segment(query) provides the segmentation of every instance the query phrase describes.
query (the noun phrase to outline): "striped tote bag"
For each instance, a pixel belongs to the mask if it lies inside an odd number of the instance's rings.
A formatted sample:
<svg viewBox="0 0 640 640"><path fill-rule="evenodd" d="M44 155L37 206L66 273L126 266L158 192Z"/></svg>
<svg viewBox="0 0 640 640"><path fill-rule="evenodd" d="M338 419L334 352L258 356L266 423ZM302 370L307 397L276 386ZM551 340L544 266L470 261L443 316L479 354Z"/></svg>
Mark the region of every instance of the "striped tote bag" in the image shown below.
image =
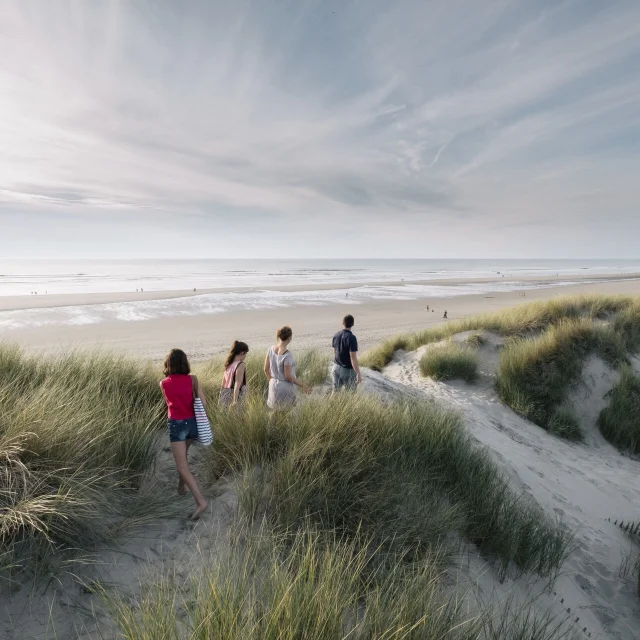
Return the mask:
<svg viewBox="0 0 640 640"><path fill-rule="evenodd" d="M210 446L213 440L213 436L209 421L201 399L196 394L198 384L196 376L191 376L192 380L194 403L194 409L197 426L197 443L202 446Z"/></svg>

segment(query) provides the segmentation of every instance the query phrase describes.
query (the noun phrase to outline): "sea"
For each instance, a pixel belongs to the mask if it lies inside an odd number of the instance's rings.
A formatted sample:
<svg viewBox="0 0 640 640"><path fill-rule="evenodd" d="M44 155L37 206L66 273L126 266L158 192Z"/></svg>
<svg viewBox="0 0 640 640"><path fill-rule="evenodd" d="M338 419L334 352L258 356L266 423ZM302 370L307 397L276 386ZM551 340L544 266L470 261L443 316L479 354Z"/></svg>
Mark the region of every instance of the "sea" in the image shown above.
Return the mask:
<svg viewBox="0 0 640 640"><path fill-rule="evenodd" d="M444 260L422 259L387 260L334 259L318 260L153 260L12 260L0 259L0 296L39 296L62 294L116 293L144 293L143 300L98 304L88 304L0 311L0 330L48 325L83 325L108 321L137 322L160 317L208 315L243 309L262 309L298 305L309 306L341 303L351 305L373 300L410 300L526 289L569 286L579 279L597 282L608 277L640 277L640 260ZM172 292L173 298L154 299L153 293ZM552 282L544 281L549 275L557 278Z"/></svg>

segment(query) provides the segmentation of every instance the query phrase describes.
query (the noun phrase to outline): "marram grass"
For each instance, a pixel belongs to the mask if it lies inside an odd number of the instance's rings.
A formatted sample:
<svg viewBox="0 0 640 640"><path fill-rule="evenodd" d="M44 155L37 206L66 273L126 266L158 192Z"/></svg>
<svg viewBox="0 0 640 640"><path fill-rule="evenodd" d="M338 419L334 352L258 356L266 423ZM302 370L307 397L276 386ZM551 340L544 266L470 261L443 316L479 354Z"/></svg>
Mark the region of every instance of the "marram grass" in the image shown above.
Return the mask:
<svg viewBox="0 0 640 640"><path fill-rule="evenodd" d="M419 365L422 375L441 381L460 379L470 383L475 381L478 376L478 358L472 348L457 344L449 341L446 345L432 347L420 358Z"/></svg>
<svg viewBox="0 0 640 640"><path fill-rule="evenodd" d="M630 346L640 347L640 301L637 297L626 296L591 295L587 296L565 297L520 305L500 311L455 320L434 328L411 334L403 334L393 337L369 350L363 356L361 364L379 371L391 361L394 352L400 349L412 351L423 345L444 340L459 332L487 330L504 336L515 336L526 337L538 333L563 320L584 318L591 319L613 320L616 330L625 335Z"/></svg>
<svg viewBox="0 0 640 640"><path fill-rule="evenodd" d="M106 353L78 352L52 357L26 356L16 346L0 344L0 567L14 572L24 569L39 571L52 562L73 553L81 555L96 545L112 539L128 520L136 521L143 504L159 506L152 496L141 497L139 491L143 478L153 467L166 427L166 409L158 383L161 377L160 362L157 368L120 356ZM217 401L222 373L222 357L194 368L206 391L211 411ZM321 383L328 375L328 360L312 352L299 355L300 375L312 384ZM254 354L248 363L248 378L257 396L266 396L266 381L262 368L264 354Z"/></svg>
<svg viewBox="0 0 640 640"><path fill-rule="evenodd" d="M609 404L600 414L598 421L598 426L604 437L621 450L627 451L636 454L640 454L640 377L634 373L631 367L627 365L622 368L619 380L611 391Z"/></svg>
<svg viewBox="0 0 640 640"><path fill-rule="evenodd" d="M220 475L231 468L239 473L239 502L246 516L255 519L266 517L278 531L291 531L310 522L321 531L331 531L350 538L358 533L369 536L389 553L418 557L426 550L445 547L452 530L474 542L483 552L494 557L503 572L511 567L550 576L559 568L567 552L571 538L559 525L509 488L508 483L486 453L476 447L466 435L459 416L426 403L384 405L373 398L344 395L309 401L291 413L270 417L260 402L249 402L241 417L225 412L215 413L216 445L211 451L211 467Z"/></svg>

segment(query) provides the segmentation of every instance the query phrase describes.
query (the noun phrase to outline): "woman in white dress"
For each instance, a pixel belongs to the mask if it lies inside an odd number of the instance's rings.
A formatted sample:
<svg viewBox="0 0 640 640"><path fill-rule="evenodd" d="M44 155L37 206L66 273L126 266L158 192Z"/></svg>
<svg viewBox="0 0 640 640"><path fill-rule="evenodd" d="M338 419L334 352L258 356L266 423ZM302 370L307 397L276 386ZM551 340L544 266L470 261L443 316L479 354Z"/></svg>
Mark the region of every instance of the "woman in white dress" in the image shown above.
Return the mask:
<svg viewBox="0 0 640 640"><path fill-rule="evenodd" d="M269 384L267 404L269 408L278 409L289 407L295 404L297 395L296 387L300 387L304 393L310 393L310 389L303 384L296 378L295 363L292 353L288 350L288 346L292 339L292 329L288 326L284 326L277 331L277 342L274 346L270 347L265 359L264 368Z"/></svg>

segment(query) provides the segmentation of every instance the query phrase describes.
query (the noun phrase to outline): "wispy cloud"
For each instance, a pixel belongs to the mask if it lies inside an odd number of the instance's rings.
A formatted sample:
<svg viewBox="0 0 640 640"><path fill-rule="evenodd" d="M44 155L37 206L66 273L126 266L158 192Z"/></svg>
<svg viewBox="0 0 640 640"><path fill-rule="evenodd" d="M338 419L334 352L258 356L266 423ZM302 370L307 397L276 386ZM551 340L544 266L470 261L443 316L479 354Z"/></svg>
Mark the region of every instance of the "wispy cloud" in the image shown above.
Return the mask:
<svg viewBox="0 0 640 640"><path fill-rule="evenodd" d="M0 222L37 213L39 224L54 226L64 210L82 214L87 233L106 224L104 216L128 214L132 225L146 225L155 212L154 241L163 228L167 237L195 219L223 244L238 231L234 215L266 234L242 247L245 252L268 255L261 241L288 232L299 242L308 236L310 249L297 247L297 255L327 255L355 244L331 242L338 219L361 240L359 255L492 255L490 231L515 218L548 239L551 218L563 240L533 247L514 234L509 251L531 255L555 255L569 237L579 238L571 254L609 254L618 243L629 256L635 249L629 235L618 232L625 223L639 233L638 198L640 103L640 4L632 2L595 3L500 0L478 3L469 0L316 2L163 2L47 3L5 0L0 3ZM31 238L12 222L16 254L25 253ZM201 228L191 239L200 254L207 252ZM590 234L569 231L585 219L602 223L589 225ZM119 252L117 235L112 233L110 251Z"/></svg>

